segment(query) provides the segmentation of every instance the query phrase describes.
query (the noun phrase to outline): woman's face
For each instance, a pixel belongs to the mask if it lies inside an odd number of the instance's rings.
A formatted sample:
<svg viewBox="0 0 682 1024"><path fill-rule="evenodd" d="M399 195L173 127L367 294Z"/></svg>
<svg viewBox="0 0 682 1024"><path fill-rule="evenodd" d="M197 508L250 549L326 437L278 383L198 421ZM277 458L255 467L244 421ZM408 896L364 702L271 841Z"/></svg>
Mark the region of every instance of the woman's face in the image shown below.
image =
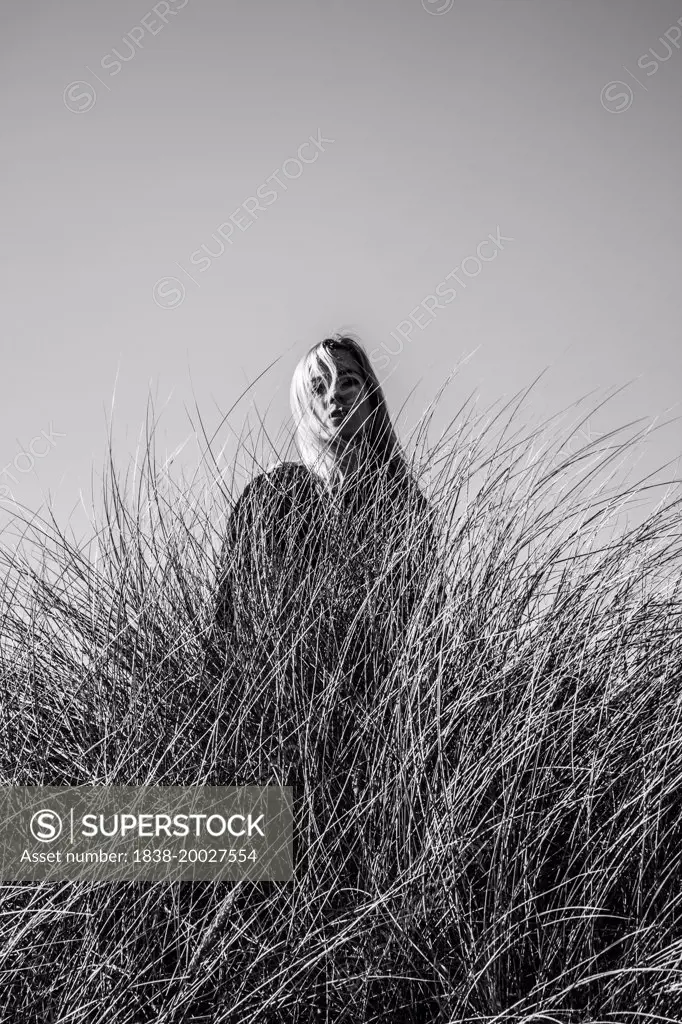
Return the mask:
<svg viewBox="0 0 682 1024"><path fill-rule="evenodd" d="M339 436L345 440L359 436L373 412L373 408L364 374L352 355L342 350L333 354L333 371L331 375L326 366L322 365L312 370L311 387L313 412L327 434Z"/></svg>

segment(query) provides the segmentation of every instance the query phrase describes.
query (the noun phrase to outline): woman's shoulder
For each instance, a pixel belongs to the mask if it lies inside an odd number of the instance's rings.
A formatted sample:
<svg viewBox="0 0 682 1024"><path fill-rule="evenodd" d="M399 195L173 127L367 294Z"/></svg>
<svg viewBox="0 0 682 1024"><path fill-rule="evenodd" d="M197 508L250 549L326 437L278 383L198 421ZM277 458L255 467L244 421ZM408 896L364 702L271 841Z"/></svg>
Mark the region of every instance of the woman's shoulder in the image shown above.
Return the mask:
<svg viewBox="0 0 682 1024"><path fill-rule="evenodd" d="M276 483L281 481L305 479L311 478L312 475L310 471L303 463L294 461L277 461L270 464L265 472L261 475L268 478L272 482Z"/></svg>
<svg viewBox="0 0 682 1024"><path fill-rule="evenodd" d="M252 481L252 486L256 485L263 490L286 491L303 486L313 486L313 477L309 469L303 463L290 461L281 461L270 464L265 472L261 474Z"/></svg>
<svg viewBox="0 0 682 1024"><path fill-rule="evenodd" d="M427 510L429 503L416 477L411 469L406 464L398 463L389 465L388 469L386 493L389 498L401 505L405 504L418 510Z"/></svg>
<svg viewBox="0 0 682 1024"><path fill-rule="evenodd" d="M293 496L298 493L312 489L314 484L312 475L306 466L297 462L274 462L266 470L253 478L244 489L239 499L239 503L265 501L281 496Z"/></svg>

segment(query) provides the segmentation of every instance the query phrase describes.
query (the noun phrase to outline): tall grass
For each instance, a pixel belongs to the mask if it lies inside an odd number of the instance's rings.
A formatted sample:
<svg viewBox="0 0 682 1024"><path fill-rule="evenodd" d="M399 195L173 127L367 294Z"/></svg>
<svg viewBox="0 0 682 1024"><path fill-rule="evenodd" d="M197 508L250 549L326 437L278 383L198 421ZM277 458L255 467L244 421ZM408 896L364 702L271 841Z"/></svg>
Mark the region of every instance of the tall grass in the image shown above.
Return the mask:
<svg viewBox="0 0 682 1024"><path fill-rule="evenodd" d="M681 515L675 489L654 481L628 482L626 461L644 440L636 424L566 453L567 434L523 427L516 403L481 416L466 404L435 443L429 412L411 440L413 467L431 501L437 560L423 559L415 581L395 570L423 539L426 517L413 517L398 534L398 561L385 557L354 616L337 623L341 646L329 647L320 574L311 573L269 605L257 572L242 574L242 609L252 600L271 610L255 624L255 645L215 628L216 592L230 550L223 548L226 516L235 498L235 466L255 474L268 438L243 437L231 466L221 468L205 445L202 476L178 479L156 459L153 428L131 474L122 474L110 457L93 543L80 545L54 522L26 517L21 546L6 549L2 606L0 782L5 785L177 785L288 784L296 792L296 878L292 883L3 883L0 889L0 1009L3 1021L131 1022L486 1021L678 1021L682 1004L682 722ZM409 617L390 629L385 597L396 595L396 579L413 589ZM372 635L371 673L358 688L350 635L364 636Z"/></svg>

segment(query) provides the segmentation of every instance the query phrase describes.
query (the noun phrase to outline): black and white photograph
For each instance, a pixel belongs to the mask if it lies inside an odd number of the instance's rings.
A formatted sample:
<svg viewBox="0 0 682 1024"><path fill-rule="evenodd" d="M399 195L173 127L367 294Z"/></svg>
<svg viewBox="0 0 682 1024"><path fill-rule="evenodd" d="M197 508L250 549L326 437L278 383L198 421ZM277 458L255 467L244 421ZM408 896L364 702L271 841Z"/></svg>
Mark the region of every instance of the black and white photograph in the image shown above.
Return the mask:
<svg viewBox="0 0 682 1024"><path fill-rule="evenodd" d="M9 0L0 11L2 180L0 476L0 1024L682 1024L682 118L682 3L678 0L102 0Z"/></svg>

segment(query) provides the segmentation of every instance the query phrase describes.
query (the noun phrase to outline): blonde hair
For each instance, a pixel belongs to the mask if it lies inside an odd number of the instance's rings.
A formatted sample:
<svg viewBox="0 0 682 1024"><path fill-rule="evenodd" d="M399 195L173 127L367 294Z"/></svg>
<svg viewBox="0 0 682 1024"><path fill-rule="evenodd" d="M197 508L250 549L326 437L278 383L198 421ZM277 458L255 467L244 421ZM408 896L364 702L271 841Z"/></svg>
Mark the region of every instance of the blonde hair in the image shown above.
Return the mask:
<svg viewBox="0 0 682 1024"><path fill-rule="evenodd" d="M348 472L367 463L377 468L384 467L394 470L406 470L405 460L391 421L383 391L365 349L353 335L336 334L314 345L299 362L291 380L290 401L296 429L296 441L303 463L329 485L342 481ZM367 396L372 408L372 413L366 426L357 436L347 441L341 439L324 437L313 409L311 380L314 374L325 368L331 372L335 364L334 355L343 351L355 360L367 389Z"/></svg>

